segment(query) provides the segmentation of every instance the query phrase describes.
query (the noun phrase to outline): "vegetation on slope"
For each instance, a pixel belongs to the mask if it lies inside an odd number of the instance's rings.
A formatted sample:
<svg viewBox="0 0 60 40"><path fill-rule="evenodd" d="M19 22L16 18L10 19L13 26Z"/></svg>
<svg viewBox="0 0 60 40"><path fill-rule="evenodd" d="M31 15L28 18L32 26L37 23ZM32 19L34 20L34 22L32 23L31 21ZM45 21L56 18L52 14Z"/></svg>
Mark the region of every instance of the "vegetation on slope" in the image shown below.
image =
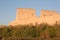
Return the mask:
<svg viewBox="0 0 60 40"><path fill-rule="evenodd" d="M42 40L50 38L48 39L54 39L55 38L57 40L56 38L60 38L60 25L54 24L56 25L51 26L46 24L41 24L39 25L34 25L36 26L31 25L27 25L21 26L23 25L11 26L0 26L0 40L26 40L24 39L28 40L27 39L31 40L29 39L33 40L37 40L42 39L40 40L44 39Z"/></svg>

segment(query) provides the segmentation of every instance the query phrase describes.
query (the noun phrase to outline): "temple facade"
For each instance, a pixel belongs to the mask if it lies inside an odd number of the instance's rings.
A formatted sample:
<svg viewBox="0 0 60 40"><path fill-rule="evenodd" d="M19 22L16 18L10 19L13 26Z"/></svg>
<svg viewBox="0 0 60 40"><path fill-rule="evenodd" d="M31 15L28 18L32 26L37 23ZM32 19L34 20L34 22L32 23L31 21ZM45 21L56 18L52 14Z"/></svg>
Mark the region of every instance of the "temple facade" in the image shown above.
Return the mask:
<svg viewBox="0 0 60 40"><path fill-rule="evenodd" d="M50 25L53 25L57 23L58 24L60 24L60 14L57 12L53 10L54 11L50 10L41 10L40 12L40 16L38 17L37 18L35 9L27 8L18 8L17 10L16 19L8 24L13 26L18 25L24 25L31 24L36 25L37 24L46 23Z"/></svg>

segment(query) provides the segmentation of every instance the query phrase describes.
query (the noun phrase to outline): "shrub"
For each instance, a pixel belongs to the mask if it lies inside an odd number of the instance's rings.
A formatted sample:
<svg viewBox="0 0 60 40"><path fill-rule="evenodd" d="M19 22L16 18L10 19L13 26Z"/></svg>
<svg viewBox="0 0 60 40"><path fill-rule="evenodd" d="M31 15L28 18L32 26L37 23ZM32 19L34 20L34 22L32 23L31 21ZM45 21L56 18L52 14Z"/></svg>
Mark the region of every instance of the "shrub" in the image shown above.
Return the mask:
<svg viewBox="0 0 60 40"><path fill-rule="evenodd" d="M46 35L49 35L50 38L54 38L58 36L56 36L58 31L58 34L60 34L60 25L55 25L51 26L47 24L34 25L36 26L29 24L31 25L23 25L11 26L2 26L4 27L0 26L3 28L0 28L0 40L5 38L6 39L10 38L13 39L17 38L15 39L24 38L39 38L43 35L44 37L43 33L47 30L48 34Z"/></svg>
<svg viewBox="0 0 60 40"><path fill-rule="evenodd" d="M53 38L57 36L56 33L57 35L56 31L57 30L53 28L55 27L48 27L48 31L50 39L51 38Z"/></svg>

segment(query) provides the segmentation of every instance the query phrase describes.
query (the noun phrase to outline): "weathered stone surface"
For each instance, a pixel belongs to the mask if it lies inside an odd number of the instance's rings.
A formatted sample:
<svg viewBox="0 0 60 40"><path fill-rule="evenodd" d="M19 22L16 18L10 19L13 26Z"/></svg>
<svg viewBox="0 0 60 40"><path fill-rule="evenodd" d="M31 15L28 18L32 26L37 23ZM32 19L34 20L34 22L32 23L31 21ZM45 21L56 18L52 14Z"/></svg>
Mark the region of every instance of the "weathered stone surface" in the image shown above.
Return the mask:
<svg viewBox="0 0 60 40"><path fill-rule="evenodd" d="M22 25L33 24L33 25L37 24L46 23L50 25L52 25L56 23L59 24L60 22L60 13L59 15L56 11L46 10L41 10L40 15L40 17L37 17L35 13L35 10L34 9L22 8L18 8L17 11L16 18L17 19L12 22L8 24L13 26L18 25Z"/></svg>
<svg viewBox="0 0 60 40"><path fill-rule="evenodd" d="M18 8L17 11L16 20L25 20L29 19L33 17L34 18L36 16L35 11L34 9L30 9L24 8Z"/></svg>

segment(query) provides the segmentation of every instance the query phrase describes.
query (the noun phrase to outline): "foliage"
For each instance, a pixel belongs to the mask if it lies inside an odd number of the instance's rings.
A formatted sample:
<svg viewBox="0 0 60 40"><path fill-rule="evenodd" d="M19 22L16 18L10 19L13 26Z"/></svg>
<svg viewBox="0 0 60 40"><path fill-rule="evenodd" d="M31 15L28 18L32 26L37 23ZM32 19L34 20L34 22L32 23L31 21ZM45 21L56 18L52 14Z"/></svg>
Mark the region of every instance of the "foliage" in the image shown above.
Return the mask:
<svg viewBox="0 0 60 40"><path fill-rule="evenodd" d="M34 25L36 26L32 25L23 25L11 26L3 26L5 27L0 26L0 40L6 38L4 39L13 38L11 39L18 38L16 39L23 38L42 38L42 34L44 37L43 33L47 30L48 34L46 35L49 35L49 38L53 38L56 37L54 38L58 37L57 34L60 34L60 25L53 25L53 26L46 24L42 24L38 25ZM46 38L47 38L47 37L46 36Z"/></svg>
<svg viewBox="0 0 60 40"><path fill-rule="evenodd" d="M57 32L56 33L57 30L53 27L48 27L48 29L49 37L52 38L56 37L57 35L56 36Z"/></svg>

